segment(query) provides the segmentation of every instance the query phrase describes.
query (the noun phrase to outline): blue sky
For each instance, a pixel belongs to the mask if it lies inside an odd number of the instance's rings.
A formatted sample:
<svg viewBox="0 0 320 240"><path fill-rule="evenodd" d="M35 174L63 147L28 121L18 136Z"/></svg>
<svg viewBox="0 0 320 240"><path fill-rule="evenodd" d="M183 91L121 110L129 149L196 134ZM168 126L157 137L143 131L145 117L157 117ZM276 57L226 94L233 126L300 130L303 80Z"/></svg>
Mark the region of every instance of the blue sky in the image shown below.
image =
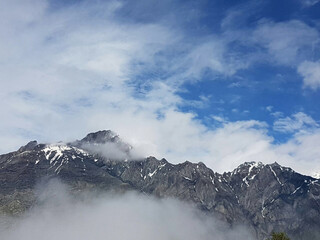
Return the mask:
<svg viewBox="0 0 320 240"><path fill-rule="evenodd" d="M307 174L320 170L320 150L317 143L320 139L320 19L320 0L264 1L224 1L218 0L204 1L82 1L16 0L8 2L0 0L0 96L2 103L2 120L0 124L0 149L2 153L14 150L30 140L36 139L42 142L67 141L83 137L87 132L111 128L145 155L165 157L172 162L190 161L197 162L202 161L216 171L230 170L245 161L278 162Z"/></svg>

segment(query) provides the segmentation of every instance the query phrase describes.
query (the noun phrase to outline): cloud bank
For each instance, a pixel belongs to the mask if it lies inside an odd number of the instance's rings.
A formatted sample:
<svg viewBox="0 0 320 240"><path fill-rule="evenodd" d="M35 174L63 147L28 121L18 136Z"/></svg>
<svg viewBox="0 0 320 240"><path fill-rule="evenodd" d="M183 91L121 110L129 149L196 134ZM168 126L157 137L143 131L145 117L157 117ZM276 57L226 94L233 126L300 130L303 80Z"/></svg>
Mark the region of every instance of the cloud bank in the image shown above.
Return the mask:
<svg viewBox="0 0 320 240"><path fill-rule="evenodd" d="M19 239L30 240L39 240L45 238L49 240L76 240L93 239L97 240L114 239L153 239L157 240L172 239L180 239L186 240L197 239L204 240L208 239L223 240L230 240L236 238L240 240L251 239L250 235L244 228L236 227L232 229L211 217L206 216L187 204L171 199L163 199L161 200L146 196L138 195L134 193L129 193L121 195L109 194L101 194L98 196L93 196L88 193L77 199L68 194L65 186L54 181L45 186L46 190L38 192L41 205L34 208L24 216L13 221L12 225L0 228L0 238L8 240L15 240Z"/></svg>

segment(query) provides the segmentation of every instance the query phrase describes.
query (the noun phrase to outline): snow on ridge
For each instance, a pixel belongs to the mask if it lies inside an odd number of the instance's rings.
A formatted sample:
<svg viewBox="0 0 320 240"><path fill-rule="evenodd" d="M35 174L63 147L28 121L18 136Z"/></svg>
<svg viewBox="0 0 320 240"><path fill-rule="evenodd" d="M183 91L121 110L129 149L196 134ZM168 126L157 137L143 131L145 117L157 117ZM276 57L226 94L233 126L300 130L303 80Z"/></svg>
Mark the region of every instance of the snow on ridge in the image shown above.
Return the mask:
<svg viewBox="0 0 320 240"><path fill-rule="evenodd" d="M40 150L43 152L44 152L46 159L50 161L50 164L62 157L65 151L69 151L74 150L77 154L81 154L85 156L87 156L89 155L85 150L63 144L49 144L51 145L46 145L44 149ZM54 156L52 158L52 156L54 152Z"/></svg>
<svg viewBox="0 0 320 240"><path fill-rule="evenodd" d="M152 178L154 174L156 174L158 169L155 169L155 170L147 175L151 178Z"/></svg>
<svg viewBox="0 0 320 240"><path fill-rule="evenodd" d="M183 177L183 178L189 181L192 181L192 179L188 177L184 176Z"/></svg>
<svg viewBox="0 0 320 240"><path fill-rule="evenodd" d="M263 163L259 161L260 162L251 161L253 162L246 162L240 165L231 172L231 175L233 175L239 172L245 167L250 167L248 168L249 172L250 173L253 168L260 168L265 166L265 164L263 164Z"/></svg>
<svg viewBox="0 0 320 240"><path fill-rule="evenodd" d="M249 166L247 175L241 180L248 186L249 186L249 181L253 180L260 171L263 166L266 166L261 162L245 162L245 163L241 165L236 169L232 172L232 174L239 172L242 167L246 167ZM255 169L259 169L260 170L256 173L252 175L252 171Z"/></svg>
<svg viewBox="0 0 320 240"><path fill-rule="evenodd" d="M302 185L298 187L290 194L293 195L294 195L300 188L301 190Z"/></svg>
<svg viewBox="0 0 320 240"><path fill-rule="evenodd" d="M315 172L317 173L313 173L311 177L315 178L316 179L320 179L320 172Z"/></svg>
<svg viewBox="0 0 320 240"><path fill-rule="evenodd" d="M270 164L269 167L274 176L279 184L282 186L283 186L283 184L280 180L275 172L271 166Z"/></svg>
<svg viewBox="0 0 320 240"><path fill-rule="evenodd" d="M42 150L45 154L46 159L49 160L50 160L50 164L54 161L58 159L63 156L63 152L67 150L71 150L71 147L70 147L66 145L45 145L47 146L43 149ZM55 151L55 155L50 159L50 157Z"/></svg>

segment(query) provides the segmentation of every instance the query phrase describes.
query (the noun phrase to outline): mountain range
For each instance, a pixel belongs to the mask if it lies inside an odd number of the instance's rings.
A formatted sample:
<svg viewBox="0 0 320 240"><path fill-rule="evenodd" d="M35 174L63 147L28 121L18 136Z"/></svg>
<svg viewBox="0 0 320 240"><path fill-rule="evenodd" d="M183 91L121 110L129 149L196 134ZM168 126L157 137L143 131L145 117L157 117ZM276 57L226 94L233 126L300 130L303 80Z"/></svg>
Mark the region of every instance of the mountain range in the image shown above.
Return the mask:
<svg viewBox="0 0 320 240"><path fill-rule="evenodd" d="M155 196L160 198L173 197L193 204L206 214L212 215L228 223L231 227L240 224L247 226L257 239L262 240L269 236L272 231L284 231L294 240L302 239L307 240L320 239L320 179L300 174L287 167L282 166L277 163L269 164L264 164L260 162L245 162L230 172L218 173L209 168L203 163L192 163L187 161L179 164L172 164L165 159L157 159L153 157L141 158L134 155L133 147L126 143L115 133L109 130L105 130L89 134L81 140L68 143L46 144L40 144L33 140L16 151L0 155L0 214L14 215L22 213L34 205L37 201L35 190L38 183L53 178L58 178L70 186L75 191L92 189L97 190L112 190L122 192L132 190Z"/></svg>

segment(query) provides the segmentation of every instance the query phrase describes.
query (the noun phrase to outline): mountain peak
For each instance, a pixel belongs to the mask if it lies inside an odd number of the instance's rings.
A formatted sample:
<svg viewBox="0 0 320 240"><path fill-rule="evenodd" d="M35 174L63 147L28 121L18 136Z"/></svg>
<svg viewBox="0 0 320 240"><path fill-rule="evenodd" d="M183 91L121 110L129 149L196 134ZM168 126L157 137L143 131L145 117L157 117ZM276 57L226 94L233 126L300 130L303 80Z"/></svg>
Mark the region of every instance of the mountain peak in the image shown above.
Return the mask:
<svg viewBox="0 0 320 240"><path fill-rule="evenodd" d="M90 133L84 138L80 141L83 143L90 143L103 144L107 142L116 142L118 139L119 138L117 134L114 132L110 130L103 130L91 133Z"/></svg>
<svg viewBox="0 0 320 240"><path fill-rule="evenodd" d="M24 146L20 147L18 151L19 152L29 151L34 149L38 144L38 142L34 140L35 141L31 141Z"/></svg>
<svg viewBox="0 0 320 240"><path fill-rule="evenodd" d="M258 162L252 161L250 162L245 162L237 167L235 170L240 169L246 168L250 169L251 168L259 168L264 166L266 165L261 162Z"/></svg>

